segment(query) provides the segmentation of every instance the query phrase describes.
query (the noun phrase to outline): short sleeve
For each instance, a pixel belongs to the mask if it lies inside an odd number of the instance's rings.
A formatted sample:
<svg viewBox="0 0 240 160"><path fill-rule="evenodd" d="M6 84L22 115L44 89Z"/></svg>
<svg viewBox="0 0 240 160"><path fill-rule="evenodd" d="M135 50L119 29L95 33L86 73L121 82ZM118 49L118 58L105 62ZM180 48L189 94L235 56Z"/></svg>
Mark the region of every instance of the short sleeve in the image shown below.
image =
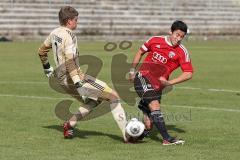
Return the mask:
<svg viewBox="0 0 240 160"><path fill-rule="evenodd" d="M152 37L145 42L144 43L140 48L141 51L146 52L150 51L151 41L152 43L153 37Z"/></svg>
<svg viewBox="0 0 240 160"><path fill-rule="evenodd" d="M179 47L181 48L179 61L181 69L183 72L193 72L193 69L190 56L189 53L186 48L182 45Z"/></svg>

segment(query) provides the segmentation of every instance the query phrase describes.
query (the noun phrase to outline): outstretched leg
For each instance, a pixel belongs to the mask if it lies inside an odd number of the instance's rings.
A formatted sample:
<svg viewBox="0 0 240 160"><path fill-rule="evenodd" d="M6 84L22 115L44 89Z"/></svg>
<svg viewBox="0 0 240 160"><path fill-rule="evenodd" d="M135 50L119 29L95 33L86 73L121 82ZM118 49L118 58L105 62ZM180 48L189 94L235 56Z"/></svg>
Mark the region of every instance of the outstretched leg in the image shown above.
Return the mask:
<svg viewBox="0 0 240 160"><path fill-rule="evenodd" d="M115 121L117 122L118 126L120 129L121 130L124 141L127 142L127 139L125 133L125 127L127 122L125 112L122 106L120 101L120 97L118 96L117 92L113 90L107 86L105 90L107 94L105 94L105 98L109 99L111 112Z"/></svg>
<svg viewBox="0 0 240 160"><path fill-rule="evenodd" d="M68 121L63 124L64 133L63 133L65 138L73 138L73 130L77 123L77 121L81 120L83 118L89 114L95 106L96 107L99 103L100 102L93 100L89 100L86 104L82 104L81 108L80 106L78 112L73 115Z"/></svg>

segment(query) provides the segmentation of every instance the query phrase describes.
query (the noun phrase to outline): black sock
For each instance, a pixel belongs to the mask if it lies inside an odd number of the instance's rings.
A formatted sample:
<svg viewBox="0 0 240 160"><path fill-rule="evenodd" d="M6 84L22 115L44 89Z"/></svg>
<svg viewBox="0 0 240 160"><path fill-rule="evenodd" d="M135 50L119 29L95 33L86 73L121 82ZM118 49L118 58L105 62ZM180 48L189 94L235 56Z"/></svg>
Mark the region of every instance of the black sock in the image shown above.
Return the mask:
<svg viewBox="0 0 240 160"><path fill-rule="evenodd" d="M145 129L143 133L137 138L140 140L141 140L149 135L150 131L150 130Z"/></svg>
<svg viewBox="0 0 240 160"><path fill-rule="evenodd" d="M170 136L167 131L163 117L163 116L160 110L154 110L156 111L152 111L150 115L152 119L154 124L157 128L164 140L170 139L169 138Z"/></svg>

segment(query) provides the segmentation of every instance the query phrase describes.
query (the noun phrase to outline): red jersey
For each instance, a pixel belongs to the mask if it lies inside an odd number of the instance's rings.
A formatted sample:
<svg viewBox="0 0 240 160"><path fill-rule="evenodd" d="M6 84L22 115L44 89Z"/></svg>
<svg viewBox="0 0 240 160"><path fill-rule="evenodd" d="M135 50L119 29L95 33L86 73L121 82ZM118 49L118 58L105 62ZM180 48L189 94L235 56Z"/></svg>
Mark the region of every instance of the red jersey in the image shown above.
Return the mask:
<svg viewBox="0 0 240 160"><path fill-rule="evenodd" d="M168 79L170 75L173 71L179 67L181 67L182 71L185 72L193 72L193 68L192 66L190 57L188 52L186 48L181 44L173 47L167 40L167 36L154 36L144 43L140 49L148 54L144 60L142 65L140 66L139 71L142 75L149 79L151 83L156 89L160 89L160 81L157 79L162 76Z"/></svg>

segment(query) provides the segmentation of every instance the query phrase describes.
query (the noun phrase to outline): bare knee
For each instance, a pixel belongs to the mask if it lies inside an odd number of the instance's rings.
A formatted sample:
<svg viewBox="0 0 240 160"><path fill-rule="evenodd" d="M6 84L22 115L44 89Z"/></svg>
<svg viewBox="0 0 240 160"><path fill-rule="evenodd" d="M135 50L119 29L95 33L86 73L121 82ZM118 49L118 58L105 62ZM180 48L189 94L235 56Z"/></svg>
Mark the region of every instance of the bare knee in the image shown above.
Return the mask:
<svg viewBox="0 0 240 160"><path fill-rule="evenodd" d="M151 130L153 126L152 121L147 115L144 115L144 119L145 129L150 130Z"/></svg>
<svg viewBox="0 0 240 160"><path fill-rule="evenodd" d="M149 105L149 107L151 111L160 110L160 104L158 100L153 100Z"/></svg>
<svg viewBox="0 0 240 160"><path fill-rule="evenodd" d="M116 91L114 90L113 89L111 93L109 93L109 97L108 97L110 101L115 101L120 99L120 98Z"/></svg>

